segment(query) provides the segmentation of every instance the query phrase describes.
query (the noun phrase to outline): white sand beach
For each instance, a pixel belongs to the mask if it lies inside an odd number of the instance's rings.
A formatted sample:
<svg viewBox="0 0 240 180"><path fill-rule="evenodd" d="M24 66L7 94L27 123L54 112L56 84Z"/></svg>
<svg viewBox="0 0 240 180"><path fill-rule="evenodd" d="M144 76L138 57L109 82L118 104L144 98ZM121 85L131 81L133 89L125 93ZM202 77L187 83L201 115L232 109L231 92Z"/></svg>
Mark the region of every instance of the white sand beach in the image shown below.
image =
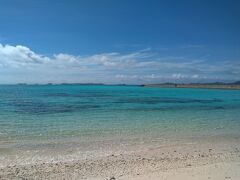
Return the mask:
<svg viewBox="0 0 240 180"><path fill-rule="evenodd" d="M238 137L225 140L217 141L210 140L181 144L173 144L158 146L152 145L129 149L129 151L124 151L119 150L105 156L101 156L90 157L82 160L41 163L28 164L24 165L13 165L0 168L0 179L72 179L109 180L119 179L120 180L149 180L147 179L156 180L160 179L173 180L196 180L208 179L219 180L231 179L240 180L240 142Z"/></svg>

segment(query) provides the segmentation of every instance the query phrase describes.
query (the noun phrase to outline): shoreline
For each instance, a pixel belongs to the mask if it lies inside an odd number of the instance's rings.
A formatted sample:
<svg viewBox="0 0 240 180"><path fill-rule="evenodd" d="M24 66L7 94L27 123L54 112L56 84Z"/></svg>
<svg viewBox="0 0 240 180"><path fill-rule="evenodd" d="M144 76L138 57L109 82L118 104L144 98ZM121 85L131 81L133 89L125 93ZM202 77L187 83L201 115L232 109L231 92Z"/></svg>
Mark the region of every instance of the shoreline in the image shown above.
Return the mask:
<svg viewBox="0 0 240 180"><path fill-rule="evenodd" d="M232 178L240 171L238 164L240 160L240 126L239 122L240 112L240 91L210 90L204 90L186 89L182 90L157 88L104 86L99 87L91 86L84 87L76 86L46 86L42 87L28 86L14 87L1 88L2 115L1 122L2 128L0 134L0 179L98 179L107 180L120 179L169 179L181 176L195 177L199 179L213 179L217 175L222 174L219 179ZM208 177L201 178L205 171ZM229 172L228 167L233 167L233 171ZM210 174L211 169L215 174ZM190 168L194 173L189 172ZM215 165L222 168L216 168Z"/></svg>

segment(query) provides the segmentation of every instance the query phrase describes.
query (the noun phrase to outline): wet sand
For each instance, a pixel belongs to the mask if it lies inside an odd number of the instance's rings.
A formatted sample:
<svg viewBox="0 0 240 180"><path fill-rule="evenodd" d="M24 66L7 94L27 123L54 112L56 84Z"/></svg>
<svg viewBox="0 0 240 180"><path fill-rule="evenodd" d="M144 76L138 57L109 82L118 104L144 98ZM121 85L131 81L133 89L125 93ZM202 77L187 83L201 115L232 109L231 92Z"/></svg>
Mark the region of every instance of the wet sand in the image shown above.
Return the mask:
<svg viewBox="0 0 240 180"><path fill-rule="evenodd" d="M240 143L239 138L236 138L231 141L219 141L215 142L211 141L186 143L177 144L161 145L156 146L152 145L139 147L136 149L122 152L120 151L115 151L114 153L104 156L97 156L74 161L74 160L62 162L54 162L38 163L22 165L13 165L0 168L0 179L87 179L98 180L96 179L109 180L120 179L124 180L128 179L139 180L151 179L155 180L160 179L168 179L170 180L181 179L240 179Z"/></svg>

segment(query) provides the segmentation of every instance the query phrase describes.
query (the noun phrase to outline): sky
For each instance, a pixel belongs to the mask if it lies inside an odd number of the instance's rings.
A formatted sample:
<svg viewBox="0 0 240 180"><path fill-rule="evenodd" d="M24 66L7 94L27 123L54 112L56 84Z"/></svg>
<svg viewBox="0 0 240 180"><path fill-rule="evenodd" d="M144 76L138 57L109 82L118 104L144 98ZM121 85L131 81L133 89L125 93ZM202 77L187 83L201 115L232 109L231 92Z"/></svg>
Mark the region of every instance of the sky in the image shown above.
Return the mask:
<svg viewBox="0 0 240 180"><path fill-rule="evenodd" d="M0 84L29 83L77 83L138 84L171 82L175 83L224 82L232 82L240 79L240 1L236 0L138 0L45 0L38 1L34 0L0 0Z"/></svg>

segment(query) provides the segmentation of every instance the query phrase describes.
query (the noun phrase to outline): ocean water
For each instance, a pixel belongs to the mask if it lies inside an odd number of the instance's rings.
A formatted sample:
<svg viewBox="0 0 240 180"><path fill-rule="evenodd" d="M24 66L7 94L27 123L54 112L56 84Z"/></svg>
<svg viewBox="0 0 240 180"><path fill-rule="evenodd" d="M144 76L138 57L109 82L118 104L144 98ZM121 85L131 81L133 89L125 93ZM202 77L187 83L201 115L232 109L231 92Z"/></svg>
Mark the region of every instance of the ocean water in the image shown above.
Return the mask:
<svg viewBox="0 0 240 180"><path fill-rule="evenodd" d="M176 141L184 139L191 139L215 137L240 137L240 91L236 90L190 89L160 88L152 88L136 86L113 86L91 85L0 85L0 165L5 165L20 162L32 162L35 156L39 160L53 156L48 152L60 152L64 158L64 153L78 152L83 154L92 150L97 151L106 148L110 149L116 145L116 147L126 147L129 145L137 145L152 142L164 143L170 141Z"/></svg>

